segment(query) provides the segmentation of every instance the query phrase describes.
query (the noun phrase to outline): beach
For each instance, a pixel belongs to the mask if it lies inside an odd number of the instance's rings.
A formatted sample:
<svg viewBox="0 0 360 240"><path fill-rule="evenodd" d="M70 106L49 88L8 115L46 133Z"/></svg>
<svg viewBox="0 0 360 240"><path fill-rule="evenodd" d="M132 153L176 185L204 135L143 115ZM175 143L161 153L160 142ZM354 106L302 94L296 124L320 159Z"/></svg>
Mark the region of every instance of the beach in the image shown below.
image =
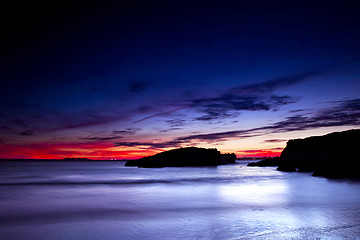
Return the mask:
<svg viewBox="0 0 360 240"><path fill-rule="evenodd" d="M0 233L1 239L195 239L360 239L360 182L352 180L330 180L305 173L292 173L276 171L274 167L246 167L248 161L239 161L235 164L212 167L175 167L151 169L147 168L125 167L123 161L2 161L0 171Z"/></svg>

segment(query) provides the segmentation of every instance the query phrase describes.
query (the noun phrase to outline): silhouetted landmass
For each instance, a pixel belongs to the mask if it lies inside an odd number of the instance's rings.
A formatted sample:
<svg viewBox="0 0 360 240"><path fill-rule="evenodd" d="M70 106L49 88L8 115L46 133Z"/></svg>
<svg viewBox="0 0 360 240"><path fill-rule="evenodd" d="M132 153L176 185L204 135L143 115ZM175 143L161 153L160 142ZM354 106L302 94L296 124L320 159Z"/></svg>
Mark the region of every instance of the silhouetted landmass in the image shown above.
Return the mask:
<svg viewBox="0 0 360 240"><path fill-rule="evenodd" d="M147 168L175 167L198 166L214 166L226 164L235 163L236 157L235 153L229 154L222 154L216 149L208 149L202 148L190 147L188 148L183 148L166 151L152 156L146 157L136 160L130 160L126 162L125 166L135 166Z"/></svg>
<svg viewBox="0 0 360 240"><path fill-rule="evenodd" d="M358 168L360 161L359 147L360 137L360 130L350 130L348 131L331 133L323 136L310 137L303 139L288 140L286 148L282 152L280 157L268 159L255 163L251 163L247 166L278 166L277 170L284 171L313 172L313 176L321 176L329 178L360 178L360 172Z"/></svg>
<svg viewBox="0 0 360 240"><path fill-rule="evenodd" d="M232 164L236 163L236 155L233 153L229 154L231 153L227 153L223 154L220 154L221 162L221 164Z"/></svg>
<svg viewBox="0 0 360 240"><path fill-rule="evenodd" d="M249 163L248 166L263 166L261 167L270 166L278 166L279 164L280 158L278 157L268 157L270 158L266 158L263 160L256 162Z"/></svg>

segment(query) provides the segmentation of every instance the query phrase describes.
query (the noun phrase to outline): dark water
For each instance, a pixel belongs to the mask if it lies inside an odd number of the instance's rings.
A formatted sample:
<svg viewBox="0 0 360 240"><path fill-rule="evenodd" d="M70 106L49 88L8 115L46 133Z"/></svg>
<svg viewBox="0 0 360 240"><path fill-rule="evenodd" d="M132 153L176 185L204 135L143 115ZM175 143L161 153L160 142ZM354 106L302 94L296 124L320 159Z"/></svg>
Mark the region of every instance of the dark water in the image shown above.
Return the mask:
<svg viewBox="0 0 360 240"><path fill-rule="evenodd" d="M279 172L272 168L246 167L247 162L217 167L144 169L124 167L122 162L50 162L33 161L29 162L0 162L0 239L360 239L360 182L348 181L337 181L313 177L308 174Z"/></svg>

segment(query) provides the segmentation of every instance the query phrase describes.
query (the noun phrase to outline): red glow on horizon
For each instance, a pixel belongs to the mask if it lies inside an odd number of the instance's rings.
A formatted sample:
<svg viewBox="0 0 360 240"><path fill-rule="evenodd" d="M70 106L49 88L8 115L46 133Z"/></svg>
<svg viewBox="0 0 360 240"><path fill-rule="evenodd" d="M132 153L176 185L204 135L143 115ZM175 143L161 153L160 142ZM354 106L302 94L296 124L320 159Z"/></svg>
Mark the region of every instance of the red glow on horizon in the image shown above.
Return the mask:
<svg viewBox="0 0 360 240"><path fill-rule="evenodd" d="M30 144L12 145L0 143L0 159L53 159L76 158L87 158L95 160L105 160L138 159L142 157L150 156L165 150L163 149L134 149L115 147L112 143L104 142L89 142L85 143L42 143ZM255 150L235 151L237 157L271 157L280 156L282 149L266 149L264 150Z"/></svg>
<svg viewBox="0 0 360 240"><path fill-rule="evenodd" d="M0 159L52 159L75 158L87 158L95 160L128 159L137 159L146 156L154 155L160 151L153 149L129 150L114 150L113 144L109 143L103 143L95 142L93 143L42 143L32 144L10 145L0 143Z"/></svg>
<svg viewBox="0 0 360 240"><path fill-rule="evenodd" d="M271 149L267 149L263 150L253 150L237 151L236 154L239 157L256 157L258 158L263 157L273 157L280 156L282 149L275 149L277 150Z"/></svg>

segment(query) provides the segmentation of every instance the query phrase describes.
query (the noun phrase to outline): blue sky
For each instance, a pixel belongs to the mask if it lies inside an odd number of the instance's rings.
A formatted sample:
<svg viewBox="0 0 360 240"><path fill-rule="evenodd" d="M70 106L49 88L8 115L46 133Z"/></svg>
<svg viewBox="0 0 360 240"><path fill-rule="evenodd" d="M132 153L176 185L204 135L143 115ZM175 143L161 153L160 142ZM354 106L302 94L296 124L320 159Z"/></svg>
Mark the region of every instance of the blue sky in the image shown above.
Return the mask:
<svg viewBox="0 0 360 240"><path fill-rule="evenodd" d="M279 154L288 139L322 134L359 127L360 107L360 48L359 7L352 1L340 3L295 1L284 3L276 1L121 1L117 3L92 1L71 3L66 1L62 3L37 3L9 4L5 6L6 12L1 18L5 35L2 40L1 69L0 139L2 158L61 158L69 156L83 156L101 159L112 158L134 158L177 147L194 146L215 147L224 152L235 152L238 156Z"/></svg>

